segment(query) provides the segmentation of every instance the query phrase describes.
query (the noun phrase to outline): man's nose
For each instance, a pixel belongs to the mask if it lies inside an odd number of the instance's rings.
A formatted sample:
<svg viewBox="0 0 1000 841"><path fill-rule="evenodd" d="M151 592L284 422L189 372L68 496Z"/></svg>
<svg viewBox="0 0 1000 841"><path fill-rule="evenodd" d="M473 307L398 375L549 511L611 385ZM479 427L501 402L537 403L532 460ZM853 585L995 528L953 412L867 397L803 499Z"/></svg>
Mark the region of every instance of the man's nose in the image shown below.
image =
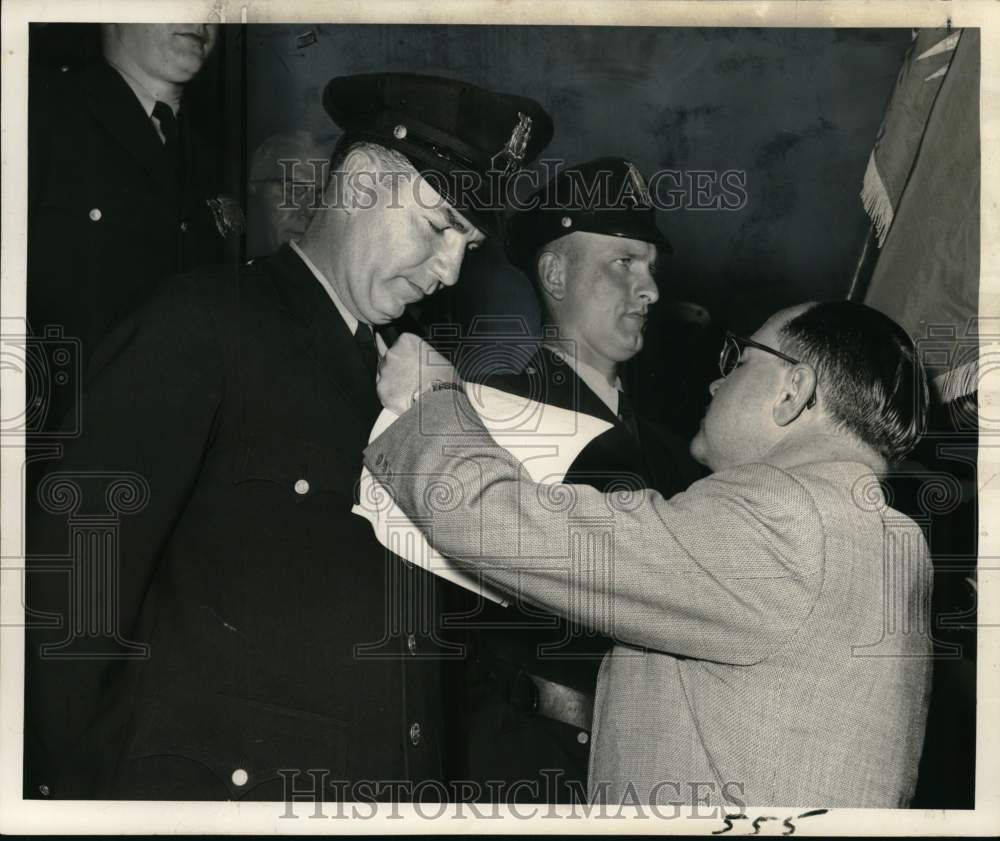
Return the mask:
<svg viewBox="0 0 1000 841"><path fill-rule="evenodd" d="M651 275L647 275L645 279L641 282L638 292L638 297L649 307L659 299L659 293L657 284Z"/></svg>
<svg viewBox="0 0 1000 841"><path fill-rule="evenodd" d="M465 241L459 241L440 254L435 269L435 273L443 286L449 287L455 285L459 279L460 272L465 252Z"/></svg>
<svg viewBox="0 0 1000 841"><path fill-rule="evenodd" d="M709 391L711 396L714 397L716 392L725 380L725 377L720 377L715 380L709 385Z"/></svg>

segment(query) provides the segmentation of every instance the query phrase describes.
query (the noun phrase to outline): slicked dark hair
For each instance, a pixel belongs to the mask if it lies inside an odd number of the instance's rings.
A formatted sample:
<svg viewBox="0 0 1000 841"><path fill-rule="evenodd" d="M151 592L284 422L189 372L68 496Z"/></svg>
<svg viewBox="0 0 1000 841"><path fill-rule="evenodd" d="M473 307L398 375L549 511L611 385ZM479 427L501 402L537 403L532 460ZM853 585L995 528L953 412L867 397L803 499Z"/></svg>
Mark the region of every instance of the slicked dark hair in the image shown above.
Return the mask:
<svg viewBox="0 0 1000 841"><path fill-rule="evenodd" d="M912 450L926 430L929 395L926 375L910 337L896 322L875 309L856 302L836 301L819 303L789 321L779 333L782 350L811 365L817 373L817 388L835 421L892 463L902 460Z"/></svg>

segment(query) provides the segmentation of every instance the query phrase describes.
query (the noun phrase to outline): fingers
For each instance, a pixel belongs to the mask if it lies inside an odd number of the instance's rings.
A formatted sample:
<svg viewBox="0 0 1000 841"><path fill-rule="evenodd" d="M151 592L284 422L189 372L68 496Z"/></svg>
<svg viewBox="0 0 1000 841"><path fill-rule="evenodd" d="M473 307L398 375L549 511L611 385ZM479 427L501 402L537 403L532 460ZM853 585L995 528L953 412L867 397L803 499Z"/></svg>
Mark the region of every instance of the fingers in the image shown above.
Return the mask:
<svg viewBox="0 0 1000 841"><path fill-rule="evenodd" d="M390 349L402 352L407 351L411 352L419 349L420 345L426 344L420 337L412 333L405 332L400 334L395 342Z"/></svg>

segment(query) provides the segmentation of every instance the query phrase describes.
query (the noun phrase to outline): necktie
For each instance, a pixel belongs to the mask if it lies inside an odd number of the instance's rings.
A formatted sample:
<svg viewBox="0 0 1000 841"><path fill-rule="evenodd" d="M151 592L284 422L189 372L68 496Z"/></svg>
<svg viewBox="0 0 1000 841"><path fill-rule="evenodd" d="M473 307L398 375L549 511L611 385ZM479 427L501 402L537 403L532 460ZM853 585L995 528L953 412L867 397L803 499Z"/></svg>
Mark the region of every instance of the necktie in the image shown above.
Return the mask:
<svg viewBox="0 0 1000 841"><path fill-rule="evenodd" d="M168 157L175 169L180 170L180 154L179 131L176 117L170 106L160 100L154 104L152 115L158 122L165 140L164 147Z"/></svg>
<svg viewBox="0 0 1000 841"><path fill-rule="evenodd" d="M374 336L372 329L369 325L359 322L354 333L354 338L364 362L374 380L377 374L379 358Z"/></svg>
<svg viewBox="0 0 1000 841"><path fill-rule="evenodd" d="M631 406L630 402L623 391L618 390L618 416L629 433L637 442L640 440L638 427L637 418Z"/></svg>

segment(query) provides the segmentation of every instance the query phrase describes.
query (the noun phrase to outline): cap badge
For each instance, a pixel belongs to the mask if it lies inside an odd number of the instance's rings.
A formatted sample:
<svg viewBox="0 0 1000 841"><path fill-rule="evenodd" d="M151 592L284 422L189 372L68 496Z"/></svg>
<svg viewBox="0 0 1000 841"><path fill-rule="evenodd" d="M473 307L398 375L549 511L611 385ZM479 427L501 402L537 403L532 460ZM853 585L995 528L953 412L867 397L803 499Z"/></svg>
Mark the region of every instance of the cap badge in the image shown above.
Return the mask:
<svg viewBox="0 0 1000 841"><path fill-rule="evenodd" d="M625 196L626 199L631 201L634 206L648 208L652 207L652 202L648 187L643 177L635 165L631 162L627 162L627 173L631 190Z"/></svg>
<svg viewBox="0 0 1000 841"><path fill-rule="evenodd" d="M531 135L532 118L518 111L518 122L505 146L492 158L493 168L500 170L504 176L520 168L521 162L524 158L527 145Z"/></svg>

